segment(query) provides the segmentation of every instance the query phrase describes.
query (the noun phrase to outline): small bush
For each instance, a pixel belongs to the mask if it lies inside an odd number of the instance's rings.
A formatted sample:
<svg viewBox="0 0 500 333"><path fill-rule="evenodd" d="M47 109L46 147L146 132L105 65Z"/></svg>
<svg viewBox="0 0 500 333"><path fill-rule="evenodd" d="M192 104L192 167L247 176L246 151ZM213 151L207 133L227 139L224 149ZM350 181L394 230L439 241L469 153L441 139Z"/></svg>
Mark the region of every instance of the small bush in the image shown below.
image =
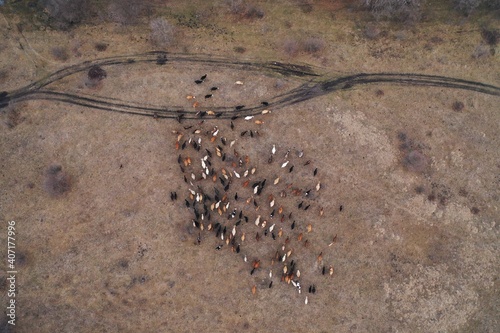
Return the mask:
<svg viewBox="0 0 500 333"><path fill-rule="evenodd" d="M323 39L319 38L308 38L303 42L302 49L307 53L313 54L319 52L324 49L325 44Z"/></svg>
<svg viewBox="0 0 500 333"><path fill-rule="evenodd" d="M59 165L52 165L47 168L45 175L45 179L43 188L50 196L57 197L62 195L70 190L71 186L71 182L70 178L66 173L62 171L62 167Z"/></svg>
<svg viewBox="0 0 500 333"><path fill-rule="evenodd" d="M416 150L412 150L405 155L403 160L403 164L409 171L418 172L424 172L427 168L428 164L428 160L426 156L420 152Z"/></svg>
<svg viewBox="0 0 500 333"><path fill-rule="evenodd" d="M492 51L492 50L489 46L481 44L476 47L472 53L472 57L476 59L483 58L487 57L487 56L491 55Z"/></svg>
<svg viewBox="0 0 500 333"><path fill-rule="evenodd" d="M465 15L468 16L478 7L480 6L483 1L484 0L454 0L455 6L456 9Z"/></svg>
<svg viewBox="0 0 500 333"><path fill-rule="evenodd" d="M240 17L248 19L262 19L265 15L264 11L260 8L253 5L248 5L245 1L241 0L231 0L227 1L231 14L240 16Z"/></svg>
<svg viewBox="0 0 500 333"><path fill-rule="evenodd" d="M301 0L298 5L298 6L301 10L304 13L308 13L312 12L313 8L311 1L305 0Z"/></svg>
<svg viewBox="0 0 500 333"><path fill-rule="evenodd" d="M10 129L14 128L24 120L24 118L22 118L20 113L18 109L11 103L10 103L5 107L1 109L0 108L0 113L2 116L4 124Z"/></svg>
<svg viewBox="0 0 500 333"><path fill-rule="evenodd" d="M248 19L259 19L263 18L265 14L263 10L260 8L256 7L252 5L248 5L244 14L244 17Z"/></svg>
<svg viewBox="0 0 500 333"><path fill-rule="evenodd" d="M375 24L367 24L364 29L363 33L366 38L370 40L374 40L375 39L380 35L381 31Z"/></svg>
<svg viewBox="0 0 500 333"><path fill-rule="evenodd" d="M74 25L79 23L85 19L92 16L91 9L88 1L82 0L39 0L39 3L44 10L49 16L49 25L57 29L67 29Z"/></svg>
<svg viewBox="0 0 500 333"><path fill-rule="evenodd" d="M500 32L499 30L483 28L481 34L484 40L488 45L495 46L497 45L500 38Z"/></svg>
<svg viewBox="0 0 500 333"><path fill-rule="evenodd" d="M154 45L158 47L166 47L170 45L174 39L174 35L175 27L171 24L164 18L158 18L151 20L150 24L151 32L151 40Z"/></svg>
<svg viewBox="0 0 500 333"><path fill-rule="evenodd" d="M111 2L108 6L108 17L110 21L124 25L133 25L137 24L148 9L146 3L142 1L132 0L111 0Z"/></svg>
<svg viewBox="0 0 500 333"><path fill-rule="evenodd" d="M99 66L95 65L90 68L88 72L88 78L91 80L100 81L107 77L107 72Z"/></svg>
<svg viewBox="0 0 500 333"><path fill-rule="evenodd" d="M69 59L69 55L67 49L63 47L55 47L51 48L51 53L54 59L61 61L66 61Z"/></svg>
<svg viewBox="0 0 500 333"><path fill-rule="evenodd" d="M463 110L464 108L464 103L459 101L455 101L452 105L452 109L457 112L459 112Z"/></svg>
<svg viewBox="0 0 500 333"><path fill-rule="evenodd" d="M98 44L97 42L94 46L96 50L102 52L102 51L106 51L108 46L108 44L100 42Z"/></svg>
<svg viewBox="0 0 500 333"><path fill-rule="evenodd" d="M237 53L244 53L246 52L246 48L241 46L235 46L233 50Z"/></svg>
<svg viewBox="0 0 500 333"><path fill-rule="evenodd" d="M373 16L377 19L389 19L407 22L415 22L419 20L421 16L421 7L425 0L361 0L364 7L369 9Z"/></svg>
<svg viewBox="0 0 500 333"><path fill-rule="evenodd" d="M500 0L453 0L456 10L467 16L471 15L475 10L481 7L487 10L496 10L500 9Z"/></svg>
<svg viewBox="0 0 500 333"><path fill-rule="evenodd" d="M107 77L107 73L104 69L99 66L95 65L90 68L87 74L87 82L84 84L88 87L92 88L97 86L101 81Z"/></svg>
<svg viewBox="0 0 500 333"><path fill-rule="evenodd" d="M299 42L295 39L288 39L286 40L285 40L283 48L284 48L284 52L289 56L295 56L299 51L301 47Z"/></svg>

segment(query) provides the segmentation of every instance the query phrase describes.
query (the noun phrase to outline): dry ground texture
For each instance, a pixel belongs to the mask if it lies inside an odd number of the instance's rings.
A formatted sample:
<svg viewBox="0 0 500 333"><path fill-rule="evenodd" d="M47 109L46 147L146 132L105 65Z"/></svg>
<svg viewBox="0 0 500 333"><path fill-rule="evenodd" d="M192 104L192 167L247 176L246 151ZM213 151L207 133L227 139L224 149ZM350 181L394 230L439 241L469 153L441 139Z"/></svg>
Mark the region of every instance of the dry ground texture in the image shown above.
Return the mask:
<svg viewBox="0 0 500 333"><path fill-rule="evenodd" d="M121 114L50 101L27 101L3 108L0 147L0 206L2 258L6 258L7 221L16 220L17 316L15 328L9 325L2 309L1 330L7 332L497 332L500 301L499 268L500 125L499 96L435 87L414 87L376 84L337 92L261 115L262 125L236 119L234 133L228 120L211 120L203 124ZM155 10L176 28L171 38L150 35L150 23L145 19L132 26L111 22L78 26L66 32L24 24L20 33L17 24L24 20L12 14L1 16L0 90L14 90L66 66L100 58L156 50L161 42L168 52L217 55L242 60L278 61L310 64L334 77L362 72L418 73L449 76L500 86L499 48L485 43L480 31L483 24L498 29L498 19L486 16L465 18L438 6L423 21L412 26L373 21L365 14L349 10L349 2L257 2L252 15L232 14L230 4L193 1L189 5L173 4ZM250 276L248 263L227 248L216 251L217 241L210 233L202 232L199 245L184 199L189 193L178 166L174 132L191 125L209 130L218 125L223 134L238 139L238 149L254 159L258 175L276 175L266 161L274 143L279 153L304 150L304 159L312 160L322 184L321 195L312 199L313 209L324 208L324 215L306 215L313 228L307 235L310 246L296 245L293 252L303 274L303 293L276 278L270 289L266 270ZM194 94L203 106L237 105L243 98L255 103L280 94L301 83L294 78L202 65L142 65L108 67L105 79L90 83L86 73L79 73L54 84L54 89L86 95L111 97L142 104L192 106L185 96ZM263 257L273 249L269 242L257 242L252 235L241 247ZM321 251L325 262L334 267L334 275L323 275L315 259ZM5 270L2 265L1 307L8 303ZM296 169L295 182L310 178L310 169ZM261 134L251 140L239 134L250 127ZM212 85L220 88L209 101L201 98ZM192 81L207 73L203 88ZM316 283L316 294L308 294L309 283ZM179 200L170 201L171 191L177 192Z"/></svg>

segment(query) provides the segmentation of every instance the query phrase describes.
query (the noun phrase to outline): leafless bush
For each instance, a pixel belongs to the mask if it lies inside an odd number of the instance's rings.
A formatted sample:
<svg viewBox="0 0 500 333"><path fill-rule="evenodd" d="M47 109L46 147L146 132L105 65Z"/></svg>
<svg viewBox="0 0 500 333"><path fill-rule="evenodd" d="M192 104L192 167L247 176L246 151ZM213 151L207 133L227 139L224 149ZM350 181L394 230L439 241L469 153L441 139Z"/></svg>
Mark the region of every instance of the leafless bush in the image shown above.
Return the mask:
<svg viewBox="0 0 500 333"><path fill-rule="evenodd" d="M70 190L71 186L71 179L66 173L62 171L62 167L59 165L52 165L47 168L45 173L44 190L50 195L54 197L60 196Z"/></svg>
<svg viewBox="0 0 500 333"><path fill-rule="evenodd" d="M248 19L260 19L264 17L265 15L264 11L260 8L256 7L252 5L248 5L244 14L244 17Z"/></svg>
<svg viewBox="0 0 500 333"><path fill-rule="evenodd" d="M241 46L236 46L235 48L234 46L234 51L237 53L244 53L246 52L246 48Z"/></svg>
<svg viewBox="0 0 500 333"><path fill-rule="evenodd" d="M295 39L286 39L283 46L285 53L289 56L295 56L299 51L301 47L300 46L300 42Z"/></svg>
<svg viewBox="0 0 500 333"><path fill-rule="evenodd" d="M78 23L91 16L91 7L88 1L82 0L40 0L41 5L50 18L48 23L53 27L59 29L66 29Z"/></svg>
<svg viewBox="0 0 500 333"><path fill-rule="evenodd" d="M15 127L23 121L24 119L21 115L18 108L16 107L11 103L8 104L8 105L0 109L0 113L2 117L3 123L10 129L14 128Z"/></svg>
<svg viewBox="0 0 500 333"><path fill-rule="evenodd" d="M61 61L66 61L69 59L69 55L67 49L63 47L56 46L51 48L51 53L54 58L55 59Z"/></svg>
<svg viewBox="0 0 500 333"><path fill-rule="evenodd" d="M111 0L108 6L108 16L110 21L124 25L133 25L138 23L140 19L145 13L148 8L146 2L142 1L134 0Z"/></svg>
<svg viewBox="0 0 500 333"><path fill-rule="evenodd" d="M283 49L286 54L291 57L295 56L300 52L308 53L313 54L317 53L323 50L325 46L324 40L318 37L311 37L301 40L293 38L288 39L284 41L283 45Z"/></svg>
<svg viewBox="0 0 500 333"><path fill-rule="evenodd" d="M493 29L483 28L481 33L484 40L488 45L495 46L497 45L500 38L500 31L495 29Z"/></svg>
<svg viewBox="0 0 500 333"><path fill-rule="evenodd" d="M459 112L463 110L464 108L464 103L460 101L455 101L452 105L452 109L457 112Z"/></svg>
<svg viewBox="0 0 500 333"><path fill-rule="evenodd" d="M108 44L100 42L97 43L96 42L94 46L96 50L101 52L106 50L108 46Z"/></svg>
<svg viewBox="0 0 500 333"><path fill-rule="evenodd" d="M86 86L89 87L94 87L98 85L101 81L107 77L107 73L104 69L99 66L95 65L90 68L87 74L87 79Z"/></svg>
<svg viewBox="0 0 500 333"><path fill-rule="evenodd" d="M380 19L390 19L408 22L415 22L419 20L421 16L421 7L425 0L361 0L364 7L369 9L375 18Z"/></svg>
<svg viewBox="0 0 500 333"><path fill-rule="evenodd" d="M375 39L380 35L381 31L375 24L367 24L364 29L363 33L366 38L370 40L374 40Z"/></svg>
<svg viewBox="0 0 500 333"><path fill-rule="evenodd" d="M151 32L151 40L154 45L158 47L165 47L169 46L172 42L174 38L175 27L171 24L164 18L158 18L151 20L150 24Z"/></svg>
<svg viewBox="0 0 500 333"><path fill-rule="evenodd" d="M454 0L455 6L457 10L468 16L469 15L478 7L480 6L483 1L484 0Z"/></svg>
<svg viewBox="0 0 500 333"><path fill-rule="evenodd" d="M454 0L455 8L462 13L467 16L471 14L477 9L481 7L488 9L500 9L500 0Z"/></svg>
<svg viewBox="0 0 500 333"><path fill-rule="evenodd" d="M262 19L265 15L264 11L260 8L253 5L248 5L245 1L241 0L228 0L227 3L229 7L231 14L240 16L240 17L248 19Z"/></svg>
<svg viewBox="0 0 500 333"><path fill-rule="evenodd" d="M319 52L324 49L325 44L324 40L320 38L312 37L303 41L302 48L304 52L312 54Z"/></svg>
<svg viewBox="0 0 500 333"><path fill-rule="evenodd" d="M492 50L489 46L482 44L481 44L477 46L472 53L472 57L476 59L483 58L488 56L491 55L492 51Z"/></svg>
<svg viewBox="0 0 500 333"><path fill-rule="evenodd" d="M298 4L299 7L303 13L308 13L312 12L313 8L312 2L309 0L300 0Z"/></svg>

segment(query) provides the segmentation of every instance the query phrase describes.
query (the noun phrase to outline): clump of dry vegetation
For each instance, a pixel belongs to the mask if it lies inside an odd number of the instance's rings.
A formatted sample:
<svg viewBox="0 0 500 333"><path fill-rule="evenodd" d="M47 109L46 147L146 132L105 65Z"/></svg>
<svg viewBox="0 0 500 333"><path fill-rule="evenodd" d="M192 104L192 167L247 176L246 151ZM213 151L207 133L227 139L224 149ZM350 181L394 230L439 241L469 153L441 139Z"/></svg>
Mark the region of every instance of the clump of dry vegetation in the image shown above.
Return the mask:
<svg viewBox="0 0 500 333"><path fill-rule="evenodd" d="M377 19L389 19L407 22L415 22L419 20L421 16L421 9L425 0L363 0L362 3L364 7L369 9L373 16Z"/></svg>
<svg viewBox="0 0 500 333"><path fill-rule="evenodd" d="M286 55L293 57L294 56L301 52L311 54L315 54L321 52L325 47L325 42L322 38L316 37L309 37L302 40L291 38L285 40L283 44L283 49Z"/></svg>
<svg viewBox="0 0 500 333"><path fill-rule="evenodd" d="M12 103L9 103L8 105L0 109L0 113L2 117L3 122L9 129L13 129L14 128L21 123L24 119L21 115L19 109L15 107Z"/></svg>
<svg viewBox="0 0 500 333"><path fill-rule="evenodd" d="M141 18L149 11L148 1L126 0L111 0L107 7L107 12L109 20L113 22L118 23L122 25L134 25L139 23Z"/></svg>
<svg viewBox="0 0 500 333"><path fill-rule="evenodd" d="M452 109L457 112L459 112L463 110L464 108L464 103L460 101L455 101L452 105Z"/></svg>
<svg viewBox="0 0 500 333"><path fill-rule="evenodd" d="M483 39L487 44L491 46L495 46L497 45L500 38L500 31L495 29L493 29L483 28L481 32Z"/></svg>
<svg viewBox="0 0 500 333"><path fill-rule="evenodd" d="M240 53L244 53L246 52L246 48L242 46L237 46L233 48L234 52L238 53L242 54Z"/></svg>
<svg viewBox="0 0 500 333"><path fill-rule="evenodd" d="M107 77L107 73L102 67L95 65L90 68L87 74L87 79L86 86L91 87L96 87L101 81Z"/></svg>
<svg viewBox="0 0 500 333"><path fill-rule="evenodd" d="M227 2L231 14L239 16L240 18L251 19L260 19L264 17L265 13L261 8L251 4L249 4L245 1L241 0L229 0Z"/></svg>
<svg viewBox="0 0 500 333"><path fill-rule="evenodd" d="M50 51L53 58L59 61L67 61L69 58L69 54L66 48L57 46L56 47L52 47Z"/></svg>
<svg viewBox="0 0 500 333"><path fill-rule="evenodd" d="M500 9L500 0L453 0L456 9L468 17L470 15L479 8L483 7L490 10L496 10Z"/></svg>
<svg viewBox="0 0 500 333"><path fill-rule="evenodd" d="M96 42L94 46L96 50L100 52L105 51L107 50L108 44L102 42L98 42L97 44Z"/></svg>
<svg viewBox="0 0 500 333"><path fill-rule="evenodd" d="M71 181L70 177L66 173L62 171L62 166L55 164L54 165L50 165L47 169L45 173L45 178L43 188L50 196L54 197L58 197L69 191L71 188Z"/></svg>
<svg viewBox="0 0 500 333"><path fill-rule="evenodd" d="M151 41L155 46L160 47L166 47L171 45L174 39L175 27L171 24L164 18L158 18L151 20L150 24L151 34Z"/></svg>
<svg viewBox="0 0 500 333"><path fill-rule="evenodd" d="M59 29L67 29L81 22L87 18L92 16L91 6L89 1L83 0L40 0L39 3L41 8L49 17L48 24L54 28Z"/></svg>

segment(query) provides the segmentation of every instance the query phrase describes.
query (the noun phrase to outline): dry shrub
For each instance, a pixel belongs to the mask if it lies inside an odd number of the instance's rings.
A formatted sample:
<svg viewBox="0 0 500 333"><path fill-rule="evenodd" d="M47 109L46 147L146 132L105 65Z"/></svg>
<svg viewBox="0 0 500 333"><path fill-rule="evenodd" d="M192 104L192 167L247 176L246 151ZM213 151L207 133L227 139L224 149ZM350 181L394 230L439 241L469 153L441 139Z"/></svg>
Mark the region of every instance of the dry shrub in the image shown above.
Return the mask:
<svg viewBox="0 0 500 333"><path fill-rule="evenodd" d="M301 47L299 42L295 39L286 39L283 46L284 50L284 52L289 56L294 56L299 52Z"/></svg>
<svg viewBox="0 0 500 333"><path fill-rule="evenodd" d="M147 3L143 1L131 0L111 0L107 8L108 10L108 17L110 21L124 25L134 25L138 23L143 15L149 10Z"/></svg>
<svg viewBox="0 0 500 333"><path fill-rule="evenodd" d="M94 46L96 50L102 52L102 51L106 51L108 46L108 44L100 42L97 43L96 42Z"/></svg>
<svg viewBox="0 0 500 333"><path fill-rule="evenodd" d="M45 179L43 187L46 192L51 196L56 197L62 196L64 193L68 192L71 188L71 179L66 173L62 171L62 166L55 164L48 167L45 173Z"/></svg>
<svg viewBox="0 0 500 333"><path fill-rule="evenodd" d="M500 31L495 29L482 28L481 34L484 40L488 45L495 46L497 45L500 38Z"/></svg>
<svg viewBox="0 0 500 333"><path fill-rule="evenodd" d="M454 0L453 2L455 6L456 10L467 16L471 15L476 9L482 8L488 10L496 10L500 9L500 0Z"/></svg>
<svg viewBox="0 0 500 333"><path fill-rule="evenodd" d="M77 24L93 15L89 1L83 0L40 0L39 3L44 10L49 16L48 24L54 28L59 29L67 29Z"/></svg>
<svg viewBox="0 0 500 333"><path fill-rule="evenodd" d="M87 79L86 86L89 87L96 87L101 81L107 77L107 73L104 69L99 66L95 65L90 68L87 74Z"/></svg>
<svg viewBox="0 0 500 333"><path fill-rule="evenodd" d="M175 27L171 24L164 18L158 18L151 20L150 24L151 32L151 40L154 45L158 47L167 47L172 43L174 39Z"/></svg>
<svg viewBox="0 0 500 333"><path fill-rule="evenodd" d="M265 16L265 12L260 8L253 5L248 4L242 0L229 0L227 2L231 14L239 16L242 18L251 19L260 19Z"/></svg>
<svg viewBox="0 0 500 333"><path fill-rule="evenodd" d="M375 24L373 24L370 23L365 26L363 33L366 38L370 40L374 40L375 39L380 35L381 31Z"/></svg>
<svg viewBox="0 0 500 333"><path fill-rule="evenodd" d="M325 43L323 39L315 37L310 37L303 41L302 46L303 51L307 53L314 54L319 52L323 50L325 46Z"/></svg>
<svg viewBox="0 0 500 333"><path fill-rule="evenodd" d="M246 48L241 46L235 46L233 50L237 53L244 53L246 52Z"/></svg>
<svg viewBox="0 0 500 333"><path fill-rule="evenodd" d="M426 0L362 0L362 4L364 7L369 9L373 16L377 19L387 19L406 22L415 22L419 20L421 16L421 8Z"/></svg>
<svg viewBox="0 0 500 333"><path fill-rule="evenodd" d="M405 155L403 160L403 164L409 171L418 172L423 172L427 169L428 165L428 158L423 154L417 150L412 150Z"/></svg>
<svg viewBox="0 0 500 333"><path fill-rule="evenodd" d="M452 109L457 112L459 112L463 110L464 108L464 103L459 101L455 101L452 105Z"/></svg>
<svg viewBox="0 0 500 333"><path fill-rule="evenodd" d="M69 55L67 49L63 47L55 46L57 47L52 47L50 51L54 59L61 61L66 61L69 59Z"/></svg>
<svg viewBox="0 0 500 333"><path fill-rule="evenodd" d="M11 102L7 106L0 109L0 113L2 116L3 123L10 129L14 128L21 123L24 119L21 115L19 109L15 107Z"/></svg>
<svg viewBox="0 0 500 333"><path fill-rule="evenodd" d="M284 41L283 48L284 51L287 55L292 57L297 55L300 51L301 52L312 54L315 54L323 50L325 46L325 43L323 39L318 37L311 37L301 40L291 38Z"/></svg>
<svg viewBox="0 0 500 333"><path fill-rule="evenodd" d="M477 46L472 53L472 57L475 59L484 58L489 56L492 54L492 50L489 46L482 44L481 44Z"/></svg>

